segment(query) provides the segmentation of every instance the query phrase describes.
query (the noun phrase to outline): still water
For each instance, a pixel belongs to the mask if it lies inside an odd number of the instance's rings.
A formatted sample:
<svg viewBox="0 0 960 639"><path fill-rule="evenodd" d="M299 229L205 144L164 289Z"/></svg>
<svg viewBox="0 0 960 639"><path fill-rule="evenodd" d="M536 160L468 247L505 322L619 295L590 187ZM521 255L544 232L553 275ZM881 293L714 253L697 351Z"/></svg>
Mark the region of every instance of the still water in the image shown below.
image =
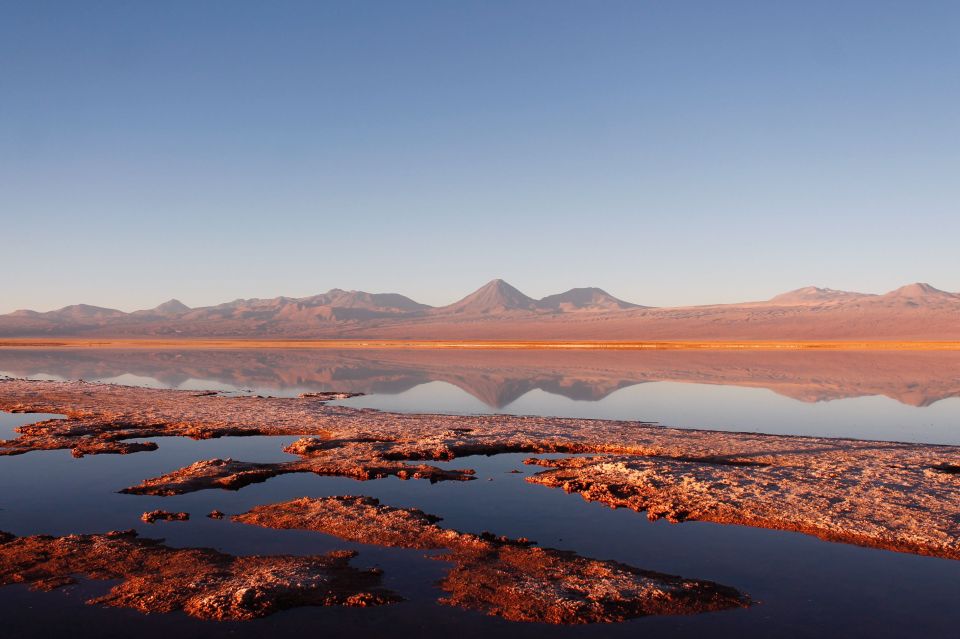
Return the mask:
<svg viewBox="0 0 960 639"><path fill-rule="evenodd" d="M157 387L290 396L309 391L348 391L368 394L343 404L400 412L501 413L639 420L681 427L960 445L960 352L653 352L318 350L227 351L137 351L81 349L58 351L0 350L0 375L54 379L75 379Z"/></svg>
<svg viewBox="0 0 960 639"><path fill-rule="evenodd" d="M133 611L83 605L113 584L91 581L64 591L38 594L18 585L0 589L0 613L8 636L151 637L262 637L284 634L337 636L578 637L693 636L872 637L952 637L960 625L960 562L829 543L798 534L697 522L649 523L642 514L610 508L522 480L539 468L522 465L523 455L462 458L440 466L477 469L478 481L429 483L392 478L366 482L309 475L285 475L235 491L208 490L175 497L124 495L116 491L204 458L227 457L249 461L275 461L289 458L281 450L293 437L249 437L199 441L157 437L158 451L73 459L67 450L0 457L0 529L20 535L84 533L130 528L178 547L207 546L235 554L313 554L341 548L358 549L357 566L384 568L384 585L406 597L404 603L372 609L304 608L245 623L203 622L178 614L145 616ZM960 358L919 356L830 358L728 354L646 358L596 354L411 353L249 352L0 352L0 370L9 375L94 380L277 395L316 390L350 390L371 393L344 404L420 412L502 412L639 419L680 426L960 444ZM748 609L681 617L650 617L612 625L562 627L514 623L436 604L446 565L415 550L388 549L349 543L314 532L271 530L203 517L214 508L233 515L257 505L299 497L365 493L393 506L416 507L444 517L443 525L467 531L530 537L544 546L574 550L587 557L614 559L642 568L716 581L740 589L760 603ZM140 513L158 508L192 513L188 522L141 523ZM0 414L0 438L14 436L14 427L52 416Z"/></svg>

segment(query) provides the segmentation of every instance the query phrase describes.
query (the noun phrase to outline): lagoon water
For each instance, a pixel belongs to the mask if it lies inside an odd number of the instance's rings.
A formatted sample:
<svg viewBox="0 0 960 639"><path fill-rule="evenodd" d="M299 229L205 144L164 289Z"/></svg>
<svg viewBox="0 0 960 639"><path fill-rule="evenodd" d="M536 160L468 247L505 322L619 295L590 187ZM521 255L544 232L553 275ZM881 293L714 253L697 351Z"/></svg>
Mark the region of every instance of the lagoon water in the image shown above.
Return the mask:
<svg viewBox="0 0 960 639"><path fill-rule="evenodd" d="M0 375L46 379L74 379L156 387L287 396L313 391L352 391L367 395L344 401L345 405L404 412L528 414L647 421L665 426L960 445L960 352L861 352L587 351L337 350L178 350L45 349L41 350L0 350Z"/></svg>
<svg viewBox="0 0 960 639"><path fill-rule="evenodd" d="M830 543L800 534L697 522L648 522L643 514L610 508L522 480L539 468L522 465L523 455L461 458L441 466L476 468L479 481L432 483L392 478L367 482L291 474L235 491L208 490L174 497L122 495L117 490L202 459L226 456L253 462L286 459L281 449L294 438L249 437L198 441L157 437L158 451L73 459L67 451L47 451L0 458L0 529L20 535L86 533L132 528L175 546L210 546L234 554L317 553L339 548L357 548L356 566L382 566L386 585L408 601L379 609L301 608L247 623L203 622L178 614L145 616L131 610L99 608L82 603L113 585L89 580L63 592L37 593L20 586L0 587L0 613L9 636L262 637L284 634L337 636L577 637L692 636L874 637L953 636L960 625L960 562ZM643 420L672 426L960 444L960 355L921 353L563 353L307 351L42 351L0 351L0 374L289 396L307 391L345 390L369 393L342 403L385 410L426 412L497 412ZM417 551L363 546L312 532L268 530L202 516L214 507L231 515L260 504L298 497L366 493L394 506L416 507L444 517L443 525L463 530L529 537L546 546L574 550L587 557L615 559L642 568L715 581L738 588L759 602L748 609L681 617L649 617L618 624L575 627L514 623L436 604L446 565ZM142 524L140 513L158 508L191 512L189 522ZM15 436L14 427L52 416L0 414L0 438Z"/></svg>
<svg viewBox="0 0 960 639"><path fill-rule="evenodd" d="M373 395L342 401L344 405L402 412L477 413L485 412L646 421L674 427L911 442L959 445L960 441L960 398L943 399L930 406L914 407L883 396L859 397L809 403L782 396L766 389L670 382L654 382L627 387L597 401L574 400L537 389L502 407L490 407L461 389L444 382L432 382L395 395Z"/></svg>

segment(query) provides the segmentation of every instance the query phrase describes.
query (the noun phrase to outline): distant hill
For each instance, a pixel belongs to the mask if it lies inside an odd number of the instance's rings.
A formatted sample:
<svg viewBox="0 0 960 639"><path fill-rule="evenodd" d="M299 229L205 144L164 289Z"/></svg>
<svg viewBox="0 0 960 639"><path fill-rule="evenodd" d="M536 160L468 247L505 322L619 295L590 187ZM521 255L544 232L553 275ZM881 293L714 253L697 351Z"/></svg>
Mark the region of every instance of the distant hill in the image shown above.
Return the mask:
<svg viewBox="0 0 960 639"><path fill-rule="evenodd" d="M0 316L0 337L84 336L127 337L479 339L713 340L837 339L960 340L960 294L944 291L924 283L911 284L881 295L808 287L784 293L764 302L666 308L654 308L623 301L596 287L575 288L536 300L499 278L448 306L432 307L395 293L372 293L334 289L322 294L300 298L240 299L214 306L191 308L174 299L151 309L129 312L81 304L47 312L23 310Z"/></svg>
<svg viewBox="0 0 960 639"><path fill-rule="evenodd" d="M437 315L453 314L496 314L511 311L534 311L537 307L537 302L501 279L495 279L462 299L450 305L433 310Z"/></svg>
<svg viewBox="0 0 960 639"><path fill-rule="evenodd" d="M771 303L783 305L812 304L847 301L868 297L871 295L861 293L809 286L778 295L770 299Z"/></svg>
<svg viewBox="0 0 960 639"><path fill-rule="evenodd" d="M161 317L166 317L168 318L182 316L191 310L190 308L178 300L172 299L163 303L152 309L136 311L131 315Z"/></svg>
<svg viewBox="0 0 960 639"><path fill-rule="evenodd" d="M77 304L62 308L58 310L42 314L49 319L69 321L100 320L111 318L118 318L127 315L119 310L100 307L83 304Z"/></svg>
<svg viewBox="0 0 960 639"><path fill-rule="evenodd" d="M889 302L905 302L918 305L947 304L953 304L960 301L960 295L943 291L925 283L914 283L897 289L877 298Z"/></svg>
<svg viewBox="0 0 960 639"><path fill-rule="evenodd" d="M640 307L638 305L629 303L614 297L602 289L593 287L574 288L562 293L544 297L537 304L538 308L557 311L572 311L576 310L599 311L621 310Z"/></svg>

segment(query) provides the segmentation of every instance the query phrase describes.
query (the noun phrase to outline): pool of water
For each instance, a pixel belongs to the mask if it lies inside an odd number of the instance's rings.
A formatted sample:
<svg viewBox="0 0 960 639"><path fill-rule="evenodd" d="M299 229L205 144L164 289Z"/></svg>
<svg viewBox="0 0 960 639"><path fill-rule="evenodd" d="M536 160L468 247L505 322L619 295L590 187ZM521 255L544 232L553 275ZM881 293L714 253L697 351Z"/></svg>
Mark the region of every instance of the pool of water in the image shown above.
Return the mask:
<svg viewBox="0 0 960 639"><path fill-rule="evenodd" d="M400 412L502 413L640 420L681 427L960 445L960 352L685 352L471 351L281 350L203 351L82 349L29 351L0 349L0 375L54 379L78 379L155 387L285 396L314 391L345 391L366 393L343 404Z"/></svg>
<svg viewBox="0 0 960 639"><path fill-rule="evenodd" d="M90 580L64 592L40 593L18 586L0 588L0 615L9 636L267 637L283 634L341 636L573 637L702 636L867 637L954 636L960 624L960 562L824 542L801 534L698 522L649 522L643 514L608 508L523 479L541 468L522 465L524 455L462 458L439 466L477 469L476 481L439 483L391 478L365 482L304 474L284 475L236 491L208 490L172 497L125 495L118 490L200 460L216 457L269 462L292 458L281 451L294 437L248 437L195 441L183 438L156 438L158 451L73 458L67 450L0 457L0 529L20 535L86 533L132 528L177 547L207 546L235 554L310 554L345 548L358 549L357 567L383 567L385 586L401 593L406 602L372 609L300 608L248 623L203 622L178 614L145 616L133 611L84 605L111 585ZM344 404L414 412L499 412L647 420L681 426L960 444L956 358L771 358L762 356L713 358L555 357L530 359L511 354L492 357L458 353L417 357L409 354L92 352L23 354L0 352L0 370L10 375L111 381L169 387L284 395L315 390L361 390L370 394ZM264 529L203 516L214 508L233 515L257 505L301 496L367 494L397 507L416 507L443 517L443 525L461 530L529 537L544 546L573 550L587 557L618 560L641 568L720 582L749 594L758 604L748 609L678 617L648 617L618 624L568 627L515 623L437 604L438 584L449 566L418 551L366 546L307 531ZM0 439L15 436L14 427L55 416L0 413ZM159 508L191 513L190 521L144 524L141 513Z"/></svg>
<svg viewBox="0 0 960 639"><path fill-rule="evenodd" d="M73 592L33 593L17 587L0 589L0 614L16 636L50 636L61 623L123 624L126 632L154 637L175 631L179 636L256 636L318 628L334 637L361 629L370 637L429 631L476 638L495 633L526 637L557 636L627 637L643 633L668 633L673 636L870 636L874 637L947 636L960 624L960 562L833 544L798 534L697 522L678 524L648 521L642 514L608 508L559 491L525 482L524 477L540 469L523 465L523 454L462 458L441 466L475 468L478 473L476 481L431 483L391 478L366 482L305 474L280 476L236 491L209 490L172 497L124 495L118 489L210 456L232 456L244 460L271 461L288 457L280 449L293 438L253 437L198 441L179 438L156 438L160 450L124 456L106 455L73 459L67 451L34 452L0 460L0 528L19 535L89 533L130 528L178 547L207 546L235 554L313 554L341 548L359 549L356 566L384 568L386 584L408 600L393 606L363 610L320 608L289 611L250 623L217 624L175 615L145 617L131 611L90 609L77 604L104 585L91 582ZM445 526L476 533L486 531L534 539L544 546L574 550L585 556L622 561L638 567L716 581L741 589L760 603L749 609L680 617L649 617L618 624L586 627L561 627L514 623L436 604L441 593L435 585L447 568L420 551L366 546L307 531L273 531L203 516L214 508L233 515L257 505L303 496L368 494L394 506L419 508L443 517ZM157 508L191 513L189 522L141 523L140 513Z"/></svg>
<svg viewBox="0 0 960 639"><path fill-rule="evenodd" d="M344 405L402 412L495 413L649 421L672 427L817 436L960 445L960 398L948 398L930 406L914 407L880 395L811 403L801 402L764 389L744 387L670 382L653 382L620 389L597 401L578 401L540 390L531 391L503 407L491 408L459 388L444 382L431 382L394 395L380 394L353 398L339 402Z"/></svg>
<svg viewBox="0 0 960 639"><path fill-rule="evenodd" d="M13 439L20 435L15 429L20 426L35 423L41 420L62 418L62 415L36 413L32 414L13 414L0 411L0 440Z"/></svg>

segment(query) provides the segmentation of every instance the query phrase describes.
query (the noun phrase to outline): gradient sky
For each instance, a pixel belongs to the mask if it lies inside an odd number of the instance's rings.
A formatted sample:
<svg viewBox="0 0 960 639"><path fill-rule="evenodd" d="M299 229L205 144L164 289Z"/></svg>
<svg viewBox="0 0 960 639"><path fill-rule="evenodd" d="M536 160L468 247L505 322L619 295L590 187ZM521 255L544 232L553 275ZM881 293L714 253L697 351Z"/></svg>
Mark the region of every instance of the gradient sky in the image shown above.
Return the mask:
<svg viewBox="0 0 960 639"><path fill-rule="evenodd" d="M960 292L960 3L954 1L648 2L483 1L179 2L1 0L0 13L0 313L26 307L44 311L80 301L132 311L175 297L194 307L242 297L303 296L336 287L403 293L427 303L446 304L497 276L535 297L590 284L640 304L668 305L761 299L809 284L879 293L916 280Z"/></svg>

